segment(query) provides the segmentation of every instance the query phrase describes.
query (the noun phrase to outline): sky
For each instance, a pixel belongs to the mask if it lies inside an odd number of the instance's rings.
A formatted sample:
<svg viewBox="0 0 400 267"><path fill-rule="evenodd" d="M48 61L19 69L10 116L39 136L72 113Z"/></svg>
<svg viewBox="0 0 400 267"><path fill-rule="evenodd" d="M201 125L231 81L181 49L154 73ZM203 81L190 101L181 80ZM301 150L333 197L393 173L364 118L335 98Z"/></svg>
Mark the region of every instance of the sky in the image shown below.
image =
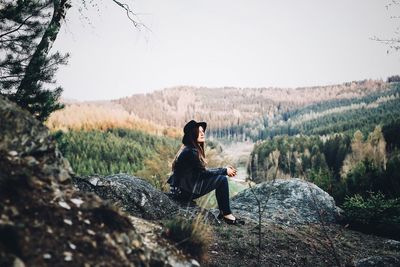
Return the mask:
<svg viewBox="0 0 400 267"><path fill-rule="evenodd" d="M98 5L82 8L82 0L73 0L73 6L68 12L66 20L52 49L70 53L69 65L60 67L56 81L64 88L63 97L79 100L100 100L113 99L175 86L238 87L278 87L291 88L335 84L366 79L385 79L389 76L400 74L400 53L389 49L387 45L373 40L374 37L383 38L395 37L396 27L400 26L400 20L392 17L400 15L400 4L394 7L385 7L391 0L203 0L125 0L137 15L137 19L147 27L135 28L124 11L110 0L97 0Z"/></svg>

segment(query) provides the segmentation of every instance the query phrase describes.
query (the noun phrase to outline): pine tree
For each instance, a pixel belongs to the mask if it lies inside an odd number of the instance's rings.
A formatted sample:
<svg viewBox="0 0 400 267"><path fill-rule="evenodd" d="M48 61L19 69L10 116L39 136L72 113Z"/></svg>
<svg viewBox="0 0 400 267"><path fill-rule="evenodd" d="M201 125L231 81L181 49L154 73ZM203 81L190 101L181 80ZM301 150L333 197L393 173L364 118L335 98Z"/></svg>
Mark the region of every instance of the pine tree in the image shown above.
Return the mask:
<svg viewBox="0 0 400 267"><path fill-rule="evenodd" d="M61 27L61 23L71 5L69 0L0 0L0 94L8 98L27 110L40 120L44 121L52 112L63 107L58 101L62 91L61 87L52 88L48 86L55 83L54 75L59 65L67 63L68 54L62 55L58 52L50 55L49 53ZM127 4L116 0L110 0L125 11L128 18L136 27L143 26L135 20L136 16ZM96 5L93 1L81 0L84 7L90 4Z"/></svg>
<svg viewBox="0 0 400 267"><path fill-rule="evenodd" d="M49 56L49 52L56 38L61 26L61 22L70 6L69 0L19 0L15 1L9 0L1 0L2 9L0 11L0 45L0 70L1 74L0 79L0 94L5 96L30 112L40 120L44 120L49 116L52 111L59 109L63 107L58 101L62 91L61 86L51 90L48 86L55 83L54 76L57 69L60 64L65 64L69 55L62 55L57 52Z"/></svg>

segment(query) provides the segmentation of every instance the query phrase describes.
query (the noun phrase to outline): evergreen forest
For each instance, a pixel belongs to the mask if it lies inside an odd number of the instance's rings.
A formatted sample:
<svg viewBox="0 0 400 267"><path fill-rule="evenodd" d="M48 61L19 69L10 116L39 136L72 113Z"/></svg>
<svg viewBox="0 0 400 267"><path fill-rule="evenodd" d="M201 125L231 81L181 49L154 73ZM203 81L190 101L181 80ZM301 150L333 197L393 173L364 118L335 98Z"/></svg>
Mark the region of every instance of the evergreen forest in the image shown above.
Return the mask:
<svg viewBox="0 0 400 267"><path fill-rule="evenodd" d="M52 134L57 141L59 148L63 154L69 161L75 173L80 176L95 175L108 175L118 173L125 173L133 175L138 175L148 180L154 185L160 189L165 188L165 182L169 172L173 157L180 146L180 142L176 139L160 136L153 135L137 130L117 128L112 128L105 130L73 130L65 132L61 131L57 131Z"/></svg>
<svg viewBox="0 0 400 267"><path fill-rule="evenodd" d="M263 137L256 142L247 167L250 179L258 183L272 180L276 177L283 178L299 177L314 183L330 194L335 200L336 204L343 208L346 220L351 226L365 228L369 231L373 232L380 228L398 229L400 217L400 117L399 84L395 83L389 91L382 93L375 93L358 99L348 100L334 100L282 113L276 121L266 122L252 138Z"/></svg>
<svg viewBox="0 0 400 267"><path fill-rule="evenodd" d="M334 99L320 102L299 108L277 112L273 117L265 116L249 122L230 127L213 130L210 135L220 138L234 140L243 140L250 139L254 141L267 139L280 135L287 135L291 136L299 134L306 135L329 135L335 133L343 133L354 134L355 131L359 130L366 134L373 130L376 125L389 125L400 117L400 83L391 83L389 90L374 92L362 97L346 99Z"/></svg>

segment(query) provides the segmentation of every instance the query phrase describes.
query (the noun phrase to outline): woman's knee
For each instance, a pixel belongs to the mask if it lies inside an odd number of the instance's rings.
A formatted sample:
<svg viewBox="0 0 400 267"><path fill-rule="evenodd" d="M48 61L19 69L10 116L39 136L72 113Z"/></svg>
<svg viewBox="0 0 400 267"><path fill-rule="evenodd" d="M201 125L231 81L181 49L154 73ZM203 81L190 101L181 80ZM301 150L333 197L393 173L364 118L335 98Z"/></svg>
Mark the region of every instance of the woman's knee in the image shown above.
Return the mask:
<svg viewBox="0 0 400 267"><path fill-rule="evenodd" d="M228 184L228 179L226 175L220 175L218 178L220 182L221 186L223 184L225 184L223 185Z"/></svg>

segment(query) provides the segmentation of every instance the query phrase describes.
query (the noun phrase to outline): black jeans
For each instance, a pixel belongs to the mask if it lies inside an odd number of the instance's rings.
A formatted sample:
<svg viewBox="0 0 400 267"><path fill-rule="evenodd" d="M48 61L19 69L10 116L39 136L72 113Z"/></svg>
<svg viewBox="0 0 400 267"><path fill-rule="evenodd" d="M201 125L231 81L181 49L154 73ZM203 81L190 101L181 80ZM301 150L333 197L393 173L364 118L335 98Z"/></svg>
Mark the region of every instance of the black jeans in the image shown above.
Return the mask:
<svg viewBox="0 0 400 267"><path fill-rule="evenodd" d="M228 179L226 175L218 175L216 176L212 176L207 178L201 189L200 194L196 194L184 191L181 191L179 198L182 200L190 202L191 201L205 195L215 189L215 193L218 205L220 211L222 211L223 215L231 214L229 195L229 188Z"/></svg>

